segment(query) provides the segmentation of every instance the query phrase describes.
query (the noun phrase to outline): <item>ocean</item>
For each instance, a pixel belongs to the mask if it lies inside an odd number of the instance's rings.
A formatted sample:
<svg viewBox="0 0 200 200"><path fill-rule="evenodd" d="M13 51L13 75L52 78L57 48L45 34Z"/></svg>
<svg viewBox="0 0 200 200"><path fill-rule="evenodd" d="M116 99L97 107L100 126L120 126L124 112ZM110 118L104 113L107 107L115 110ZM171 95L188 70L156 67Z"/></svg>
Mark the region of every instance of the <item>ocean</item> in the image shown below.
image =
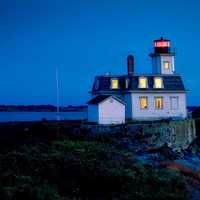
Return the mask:
<svg viewBox="0 0 200 200"><path fill-rule="evenodd" d="M57 113L55 112L0 112L0 122L19 121L39 121L43 119L50 120L56 120L57 118ZM80 120L87 119L87 112L77 112L71 111L69 112L60 112L59 118L61 119L59 120Z"/></svg>

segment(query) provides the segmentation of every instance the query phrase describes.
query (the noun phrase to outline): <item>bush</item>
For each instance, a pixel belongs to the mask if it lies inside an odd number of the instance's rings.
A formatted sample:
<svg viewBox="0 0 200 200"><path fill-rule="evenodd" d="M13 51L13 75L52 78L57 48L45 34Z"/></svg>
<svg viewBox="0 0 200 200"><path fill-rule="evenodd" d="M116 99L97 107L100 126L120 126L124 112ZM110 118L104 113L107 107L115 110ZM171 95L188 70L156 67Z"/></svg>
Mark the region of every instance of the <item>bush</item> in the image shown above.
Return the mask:
<svg viewBox="0 0 200 200"><path fill-rule="evenodd" d="M96 141L62 140L64 141L57 140L49 144L42 144L23 145L16 150L0 156L0 195L3 199L8 200L12 199L41 200L82 199L94 200L99 199L105 200L110 199L120 200L145 199L185 199L186 192L184 183L177 174L172 174L166 171L153 169L151 166L147 166L135 161L133 153L115 147L110 144Z"/></svg>

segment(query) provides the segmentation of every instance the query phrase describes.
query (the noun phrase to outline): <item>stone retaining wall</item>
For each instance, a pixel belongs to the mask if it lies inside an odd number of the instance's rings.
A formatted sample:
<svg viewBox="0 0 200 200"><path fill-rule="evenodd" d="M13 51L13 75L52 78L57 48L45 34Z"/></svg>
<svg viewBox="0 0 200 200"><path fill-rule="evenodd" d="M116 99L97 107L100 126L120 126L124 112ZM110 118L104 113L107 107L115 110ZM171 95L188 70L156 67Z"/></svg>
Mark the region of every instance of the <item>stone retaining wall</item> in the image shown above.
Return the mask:
<svg viewBox="0 0 200 200"><path fill-rule="evenodd" d="M173 121L175 120L164 122L153 122L149 124L138 124L116 125L83 125L82 128L87 129L87 131L91 134L110 134L122 132L127 134L130 137L135 138L136 142L140 142L142 146L149 147L159 147L166 143L171 147L178 150L187 148L191 142L195 139L196 135L195 125L195 121L191 119L187 119L189 120L181 120Z"/></svg>

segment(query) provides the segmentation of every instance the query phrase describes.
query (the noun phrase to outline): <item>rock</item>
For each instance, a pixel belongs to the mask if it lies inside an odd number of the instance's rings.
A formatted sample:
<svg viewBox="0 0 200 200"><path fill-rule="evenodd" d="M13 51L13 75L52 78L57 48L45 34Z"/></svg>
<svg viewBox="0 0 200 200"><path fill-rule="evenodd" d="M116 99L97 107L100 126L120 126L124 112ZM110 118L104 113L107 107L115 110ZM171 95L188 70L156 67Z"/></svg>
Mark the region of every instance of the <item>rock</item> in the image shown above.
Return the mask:
<svg viewBox="0 0 200 200"><path fill-rule="evenodd" d="M177 157L176 153L171 149L173 148L168 147L168 145L166 142L161 148L160 146L160 151L159 151L161 155L170 160L175 160Z"/></svg>
<svg viewBox="0 0 200 200"><path fill-rule="evenodd" d="M177 154L173 151L173 149L169 147L167 143L166 142L163 146L156 148L149 148L145 150L146 153L151 154L155 154L159 153L160 157L161 160L165 160L166 159L171 160L175 160L177 158Z"/></svg>

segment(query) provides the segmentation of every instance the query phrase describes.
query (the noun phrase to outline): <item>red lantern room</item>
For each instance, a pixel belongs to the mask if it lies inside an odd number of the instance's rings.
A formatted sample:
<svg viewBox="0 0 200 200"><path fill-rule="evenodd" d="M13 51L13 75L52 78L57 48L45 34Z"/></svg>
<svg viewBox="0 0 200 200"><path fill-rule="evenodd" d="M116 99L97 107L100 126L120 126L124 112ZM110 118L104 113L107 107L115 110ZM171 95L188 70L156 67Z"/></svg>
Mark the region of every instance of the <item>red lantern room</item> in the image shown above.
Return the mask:
<svg viewBox="0 0 200 200"><path fill-rule="evenodd" d="M154 40L154 53L157 54L161 54L170 53L170 40L165 39L164 40L162 36L160 39L156 40Z"/></svg>

